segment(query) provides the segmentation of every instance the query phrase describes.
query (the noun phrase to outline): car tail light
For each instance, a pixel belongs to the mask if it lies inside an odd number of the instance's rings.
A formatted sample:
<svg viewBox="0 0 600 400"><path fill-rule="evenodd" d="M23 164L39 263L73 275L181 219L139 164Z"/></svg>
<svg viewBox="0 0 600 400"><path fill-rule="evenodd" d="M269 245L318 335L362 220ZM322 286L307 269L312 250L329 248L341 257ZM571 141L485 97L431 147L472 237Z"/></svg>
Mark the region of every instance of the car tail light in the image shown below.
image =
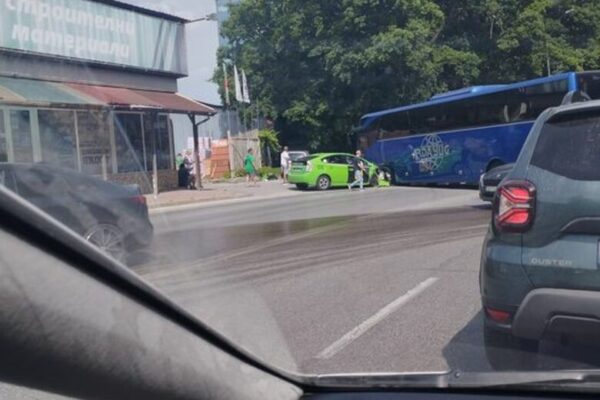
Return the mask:
<svg viewBox="0 0 600 400"><path fill-rule="evenodd" d="M130 197L130 199L131 201L137 204L142 205L147 205L146 197L140 194L132 197Z"/></svg>
<svg viewBox="0 0 600 400"><path fill-rule="evenodd" d="M310 161L307 161L306 166L306 172L310 172L312 169L312 165Z"/></svg>
<svg viewBox="0 0 600 400"><path fill-rule="evenodd" d="M535 199L536 193L535 186L531 183L527 181L509 181L498 188L494 203L494 222L496 227L501 231L514 232L525 232L530 228L533 222L535 210Z"/></svg>
<svg viewBox="0 0 600 400"><path fill-rule="evenodd" d="M497 323L501 324L505 324L509 322L511 318L511 314L508 312L495 309L487 307L485 307L486 315L492 320Z"/></svg>

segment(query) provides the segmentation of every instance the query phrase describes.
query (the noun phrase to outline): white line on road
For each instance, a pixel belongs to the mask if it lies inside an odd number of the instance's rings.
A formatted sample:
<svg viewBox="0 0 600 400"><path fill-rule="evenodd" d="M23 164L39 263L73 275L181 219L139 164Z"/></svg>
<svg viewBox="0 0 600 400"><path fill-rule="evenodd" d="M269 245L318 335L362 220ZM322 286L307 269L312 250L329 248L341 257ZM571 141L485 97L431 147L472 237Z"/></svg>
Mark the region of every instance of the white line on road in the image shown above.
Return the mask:
<svg viewBox="0 0 600 400"><path fill-rule="evenodd" d="M329 359L361 336L371 328L424 291L439 279L436 277L430 277L413 288L392 302L385 306L376 313L347 333L338 340L319 353L315 358L320 359Z"/></svg>

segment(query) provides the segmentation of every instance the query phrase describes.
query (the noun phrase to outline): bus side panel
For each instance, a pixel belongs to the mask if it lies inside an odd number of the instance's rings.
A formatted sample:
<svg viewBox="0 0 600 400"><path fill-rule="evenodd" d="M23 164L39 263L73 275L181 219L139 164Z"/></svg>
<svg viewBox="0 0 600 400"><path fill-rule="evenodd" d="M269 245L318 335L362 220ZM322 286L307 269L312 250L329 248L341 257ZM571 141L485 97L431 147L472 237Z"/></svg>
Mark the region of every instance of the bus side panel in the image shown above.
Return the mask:
<svg viewBox="0 0 600 400"><path fill-rule="evenodd" d="M529 121L516 124L477 128L464 131L457 131L414 136L396 139L391 139L375 142L366 152L367 158L389 166L393 169L397 183L461 183L476 184L480 176L486 169L490 162L497 160L501 163L510 163L516 160L530 129L534 121Z"/></svg>
<svg viewBox="0 0 600 400"><path fill-rule="evenodd" d="M376 141L369 147L362 146L361 147L359 143L359 148L363 151L363 155L366 159L379 165L386 164L386 160L384 156L385 145L386 141Z"/></svg>

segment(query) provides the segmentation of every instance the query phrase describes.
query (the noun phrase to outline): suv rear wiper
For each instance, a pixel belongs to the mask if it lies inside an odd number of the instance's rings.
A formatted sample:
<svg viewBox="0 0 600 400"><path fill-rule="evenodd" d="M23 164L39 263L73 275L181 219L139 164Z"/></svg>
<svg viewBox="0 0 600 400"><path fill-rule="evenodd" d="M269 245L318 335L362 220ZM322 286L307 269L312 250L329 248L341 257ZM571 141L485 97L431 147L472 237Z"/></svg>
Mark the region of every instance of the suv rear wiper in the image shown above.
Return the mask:
<svg viewBox="0 0 600 400"><path fill-rule="evenodd" d="M468 372L455 371L422 373L362 373L340 374L329 374L306 377L305 382L319 387L336 388L380 388L384 389L401 388L525 388L538 388L542 386L553 386L557 385L568 386L579 384L600 384L600 370L591 369L589 370L566 370L552 371Z"/></svg>

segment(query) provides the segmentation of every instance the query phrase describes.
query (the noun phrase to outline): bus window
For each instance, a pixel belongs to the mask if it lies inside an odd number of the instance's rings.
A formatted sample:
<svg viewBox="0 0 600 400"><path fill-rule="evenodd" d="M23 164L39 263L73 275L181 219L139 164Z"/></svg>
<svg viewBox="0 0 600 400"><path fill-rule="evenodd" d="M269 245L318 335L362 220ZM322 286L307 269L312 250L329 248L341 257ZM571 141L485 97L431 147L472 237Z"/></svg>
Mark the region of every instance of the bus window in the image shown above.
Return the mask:
<svg viewBox="0 0 600 400"><path fill-rule="evenodd" d="M493 125L498 124L507 123L504 119L504 107L506 106L508 97L506 93L498 93L480 97L476 101L476 107L478 111L476 123L477 126Z"/></svg>
<svg viewBox="0 0 600 400"><path fill-rule="evenodd" d="M410 134L422 134L430 132L431 130L429 122L429 119L433 111L433 107L423 107L425 108L420 108L409 111L409 130Z"/></svg>
<svg viewBox="0 0 600 400"><path fill-rule="evenodd" d="M568 90L567 80L560 80L562 81L549 82L537 85L526 87L520 90L527 100L528 105L525 119L535 119L545 110L550 107L554 107L560 105L564 96Z"/></svg>
<svg viewBox="0 0 600 400"><path fill-rule="evenodd" d="M577 78L578 84L578 89L588 94L591 99L600 99L600 73L580 73Z"/></svg>
<svg viewBox="0 0 600 400"><path fill-rule="evenodd" d="M402 112L400 113L386 115L381 118L380 131L380 139L394 138L408 136L410 133L410 129L408 116L408 112Z"/></svg>
<svg viewBox="0 0 600 400"><path fill-rule="evenodd" d="M472 126L475 119L475 115L473 108L469 105L472 105L472 100L468 100L465 102L455 102L444 104L443 111L444 109L444 117L440 119L438 127L442 130L455 130L466 127Z"/></svg>

